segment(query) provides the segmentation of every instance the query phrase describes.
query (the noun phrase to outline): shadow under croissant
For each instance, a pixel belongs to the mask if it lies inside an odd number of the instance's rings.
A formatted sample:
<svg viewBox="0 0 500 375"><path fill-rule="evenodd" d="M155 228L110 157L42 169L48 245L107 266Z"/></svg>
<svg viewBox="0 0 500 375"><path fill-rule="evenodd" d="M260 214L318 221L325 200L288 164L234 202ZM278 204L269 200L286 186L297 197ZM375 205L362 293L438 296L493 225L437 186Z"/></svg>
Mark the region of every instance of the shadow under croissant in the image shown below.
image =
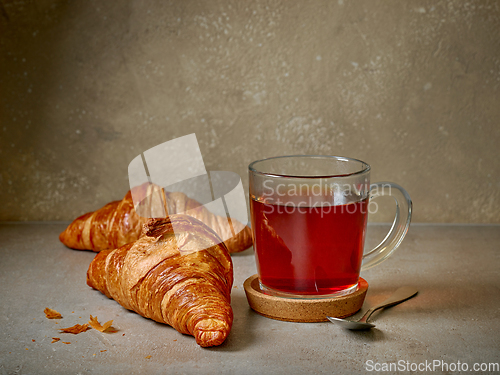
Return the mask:
<svg viewBox="0 0 500 375"><path fill-rule="evenodd" d="M232 327L227 338L221 345L208 347L202 349L209 350L219 350L231 352L242 350L251 345L254 340L255 336L252 329L253 323L261 317L251 309L244 294L243 295L231 294L231 305L234 317ZM182 337L188 337L196 346L196 341L194 337L188 334L183 334L179 332L174 328L168 324L157 322L151 319L142 316L134 311L125 308L112 299L107 297L96 289L91 289L100 298L104 301L109 301L109 308L117 309L117 316L124 315L132 319L139 319L153 325L160 330L164 329L168 330L167 334L169 340L176 340ZM119 330L124 332L126 330Z"/></svg>
<svg viewBox="0 0 500 375"><path fill-rule="evenodd" d="M243 350L248 347L253 345L256 338L254 326L256 321L262 317L254 312L249 306L246 298L244 294L232 294L231 299L231 304L234 316L232 328L227 338L220 346L216 346L205 348L207 350L229 352L235 352Z"/></svg>
<svg viewBox="0 0 500 375"><path fill-rule="evenodd" d="M179 340L181 337L185 337L192 341L193 345L197 346L195 338L191 335L181 333L171 326L167 324L158 322L142 316L134 311L125 308L112 299L109 299L97 290L96 291L102 299L113 303L108 307L111 309L117 309L115 321L119 321L120 316L124 316L128 319L130 319L128 323L137 328L133 322L133 320L137 319L142 323L140 324L150 325L160 332L165 334L165 341L157 343L166 345L170 342ZM119 331L126 334L129 336L144 335L142 329L137 329L132 332L126 329L120 329Z"/></svg>
<svg viewBox="0 0 500 375"><path fill-rule="evenodd" d="M249 256L254 256L254 251L253 246L251 246L245 250L238 252L229 254L231 255L231 257L235 258Z"/></svg>

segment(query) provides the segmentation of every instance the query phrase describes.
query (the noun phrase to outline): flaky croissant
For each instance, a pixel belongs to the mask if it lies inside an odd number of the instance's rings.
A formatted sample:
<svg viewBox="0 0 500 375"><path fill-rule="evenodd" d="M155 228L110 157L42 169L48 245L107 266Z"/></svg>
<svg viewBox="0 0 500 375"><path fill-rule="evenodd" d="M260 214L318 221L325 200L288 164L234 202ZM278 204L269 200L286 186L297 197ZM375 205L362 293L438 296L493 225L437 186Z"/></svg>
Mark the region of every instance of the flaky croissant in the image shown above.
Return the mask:
<svg viewBox="0 0 500 375"><path fill-rule="evenodd" d="M143 226L143 235L136 241L114 250L101 251L90 264L87 274L87 284L120 303L124 307L146 317L171 326L181 333L193 335L200 346L204 347L220 345L226 338L232 326L233 314L230 303L230 296L233 279L233 266L228 250L215 233L204 224L188 215L171 215L165 219L151 219Z"/></svg>
<svg viewBox="0 0 500 375"><path fill-rule="evenodd" d="M179 192L168 192L154 184L145 184L138 187L133 191L129 190L122 200L109 203L96 211L84 214L73 221L59 236L61 242L73 249L98 251L117 248L138 239L141 233L142 225L146 223L148 218L143 216L139 216L134 208L133 193L146 197L140 205L143 211L147 211L150 217L162 217L173 214L185 213L203 222L213 230L221 237L231 253L243 251L252 245L252 237L250 228L236 220L232 220L212 213L198 202Z"/></svg>

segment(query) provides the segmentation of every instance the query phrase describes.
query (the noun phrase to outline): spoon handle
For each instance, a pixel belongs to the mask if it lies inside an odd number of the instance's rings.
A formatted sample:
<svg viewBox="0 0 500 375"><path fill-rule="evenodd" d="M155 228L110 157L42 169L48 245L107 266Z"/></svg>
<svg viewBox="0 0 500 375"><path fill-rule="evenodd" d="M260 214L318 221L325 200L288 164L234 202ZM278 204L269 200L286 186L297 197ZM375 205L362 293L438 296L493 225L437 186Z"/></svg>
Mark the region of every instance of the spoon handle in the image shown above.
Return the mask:
<svg viewBox="0 0 500 375"><path fill-rule="evenodd" d="M366 323L372 314L379 309L395 305L404 301L416 295L418 291L414 288L410 287L401 287L394 292L390 297L383 302L369 309L358 322Z"/></svg>

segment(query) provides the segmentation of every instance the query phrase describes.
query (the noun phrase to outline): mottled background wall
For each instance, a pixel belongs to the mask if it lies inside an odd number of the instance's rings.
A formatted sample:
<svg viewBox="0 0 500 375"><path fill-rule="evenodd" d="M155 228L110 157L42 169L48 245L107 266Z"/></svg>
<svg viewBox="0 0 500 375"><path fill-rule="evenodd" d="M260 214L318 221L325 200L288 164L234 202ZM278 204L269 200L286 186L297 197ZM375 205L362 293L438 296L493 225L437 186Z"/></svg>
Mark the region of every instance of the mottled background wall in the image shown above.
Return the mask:
<svg viewBox="0 0 500 375"><path fill-rule="evenodd" d="M396 1L300 0L252 1L233 0L123 1L0 0L0 220L68 220L124 195L128 189L127 166L136 155L162 142L195 132L208 170L227 170L239 173L247 186L247 165L254 159L287 154L333 154L360 158L373 165L372 181L389 180L405 186L414 200L414 222L500 222L500 165L497 160L500 137L500 3L496 1Z"/></svg>

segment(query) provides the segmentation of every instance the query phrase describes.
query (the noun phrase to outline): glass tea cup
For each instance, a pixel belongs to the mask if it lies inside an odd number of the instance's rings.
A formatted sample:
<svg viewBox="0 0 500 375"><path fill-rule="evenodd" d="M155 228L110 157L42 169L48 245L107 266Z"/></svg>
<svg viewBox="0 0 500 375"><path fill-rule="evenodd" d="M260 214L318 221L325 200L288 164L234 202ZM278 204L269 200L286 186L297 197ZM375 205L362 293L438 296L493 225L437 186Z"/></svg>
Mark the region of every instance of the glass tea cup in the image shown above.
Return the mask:
<svg viewBox="0 0 500 375"><path fill-rule="evenodd" d="M345 157L331 156L293 155L265 159L252 162L249 167L250 209L255 253L260 287L266 294L294 298L319 298L346 295L356 290L360 272L381 263L398 247L406 234L411 220L412 202L407 192L397 184L386 182L370 184L370 166L362 161ZM382 242L372 250L363 253L370 199L388 195L396 200L396 214L392 227Z"/></svg>

